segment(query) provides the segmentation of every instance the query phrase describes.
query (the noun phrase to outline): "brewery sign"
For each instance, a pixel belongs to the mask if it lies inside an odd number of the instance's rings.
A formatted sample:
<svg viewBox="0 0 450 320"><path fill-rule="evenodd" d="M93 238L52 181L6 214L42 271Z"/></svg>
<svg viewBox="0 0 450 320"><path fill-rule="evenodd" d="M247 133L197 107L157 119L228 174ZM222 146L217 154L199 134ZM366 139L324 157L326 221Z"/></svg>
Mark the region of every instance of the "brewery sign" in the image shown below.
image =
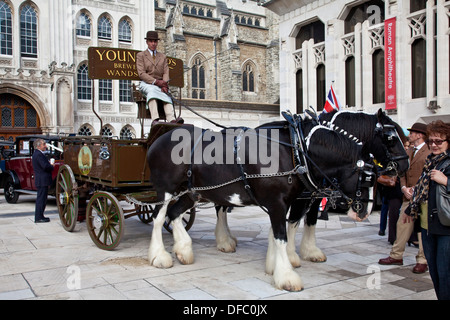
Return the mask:
<svg viewBox="0 0 450 320"><path fill-rule="evenodd" d="M136 54L141 51L136 50L119 48L99 47L91 47L88 49L89 71L89 79L103 79L126 80L140 80L136 66ZM182 88L184 85L183 63L181 59L171 57L167 57L169 68L170 85Z"/></svg>

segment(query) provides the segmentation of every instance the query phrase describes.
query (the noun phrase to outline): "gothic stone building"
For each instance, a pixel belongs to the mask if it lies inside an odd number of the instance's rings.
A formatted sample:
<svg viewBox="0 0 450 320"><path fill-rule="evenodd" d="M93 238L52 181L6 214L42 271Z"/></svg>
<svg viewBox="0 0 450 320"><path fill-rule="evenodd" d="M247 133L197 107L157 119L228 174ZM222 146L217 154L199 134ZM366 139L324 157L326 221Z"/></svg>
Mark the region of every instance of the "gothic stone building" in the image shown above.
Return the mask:
<svg viewBox="0 0 450 320"><path fill-rule="evenodd" d="M140 136L141 125L137 117L137 108L130 93L131 82L126 80L91 80L88 75L88 47L122 48L140 50L146 49L145 35L148 30L157 30L162 40L158 47L168 55L184 60L184 88L172 90L184 101L215 121L226 124L255 126L279 114L278 100L279 96L278 32L277 15L262 7L259 2L234 0L227 1L213 0L186 1L182 0L60 0L56 1L38 0L0 0L0 139L14 139L16 135L38 133L76 133L89 135L130 136ZM190 122L196 122L199 118L184 110L181 116ZM93 107L102 118L103 128L93 112ZM150 121L146 121L144 131L148 133Z"/></svg>
<svg viewBox="0 0 450 320"><path fill-rule="evenodd" d="M270 0L263 5L279 14L280 52L280 104L282 109L288 106L296 106L298 112L302 112L305 108L311 106L320 112L323 108L328 91L332 85L343 107L352 110L362 110L372 113L381 108L388 111L399 124L408 129L415 121L428 123L439 118L450 123L450 59L449 55L450 19L450 0L445 0ZM393 97L397 98L392 106L388 106Z"/></svg>

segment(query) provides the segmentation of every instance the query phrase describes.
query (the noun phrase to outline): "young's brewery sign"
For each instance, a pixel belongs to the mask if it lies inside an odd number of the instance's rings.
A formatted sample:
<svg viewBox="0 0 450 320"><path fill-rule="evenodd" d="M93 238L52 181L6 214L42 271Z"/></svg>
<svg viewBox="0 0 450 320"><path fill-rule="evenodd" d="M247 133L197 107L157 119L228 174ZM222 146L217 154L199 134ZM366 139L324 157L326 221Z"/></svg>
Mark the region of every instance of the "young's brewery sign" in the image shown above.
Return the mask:
<svg viewBox="0 0 450 320"><path fill-rule="evenodd" d="M89 73L89 79L104 79L127 80L140 80L136 66L136 55L141 51L121 48L97 47L91 47L88 49ZM184 86L183 65L182 60L171 57L167 57L170 73L170 85L182 88Z"/></svg>

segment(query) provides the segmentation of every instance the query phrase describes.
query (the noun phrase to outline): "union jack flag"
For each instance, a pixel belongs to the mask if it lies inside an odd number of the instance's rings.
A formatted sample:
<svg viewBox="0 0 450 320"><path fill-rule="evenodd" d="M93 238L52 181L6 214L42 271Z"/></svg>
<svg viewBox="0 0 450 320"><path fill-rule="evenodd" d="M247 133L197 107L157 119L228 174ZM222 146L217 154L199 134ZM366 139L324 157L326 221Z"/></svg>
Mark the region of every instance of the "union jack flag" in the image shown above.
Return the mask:
<svg viewBox="0 0 450 320"><path fill-rule="evenodd" d="M333 111L334 110L340 111L340 104L332 86L331 87L327 96L327 97L323 110L323 112L328 113Z"/></svg>

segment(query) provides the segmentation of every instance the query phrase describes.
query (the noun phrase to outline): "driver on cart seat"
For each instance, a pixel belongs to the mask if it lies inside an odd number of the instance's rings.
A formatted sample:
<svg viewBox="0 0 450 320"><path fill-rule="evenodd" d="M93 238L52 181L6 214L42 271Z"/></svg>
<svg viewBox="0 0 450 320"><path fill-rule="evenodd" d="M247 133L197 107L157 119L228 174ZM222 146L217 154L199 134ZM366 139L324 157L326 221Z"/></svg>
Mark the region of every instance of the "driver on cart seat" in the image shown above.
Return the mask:
<svg viewBox="0 0 450 320"><path fill-rule="evenodd" d="M148 46L148 49L138 53L136 57L136 65L139 76L141 80L140 87L141 92L146 95L147 102L150 112L151 117L154 121L159 118L158 107L158 100L164 104L164 110L167 122L175 122L174 108L172 100L167 94L169 90L168 84L169 78L169 69L166 55L156 50L159 38L157 31L148 31L145 39Z"/></svg>

